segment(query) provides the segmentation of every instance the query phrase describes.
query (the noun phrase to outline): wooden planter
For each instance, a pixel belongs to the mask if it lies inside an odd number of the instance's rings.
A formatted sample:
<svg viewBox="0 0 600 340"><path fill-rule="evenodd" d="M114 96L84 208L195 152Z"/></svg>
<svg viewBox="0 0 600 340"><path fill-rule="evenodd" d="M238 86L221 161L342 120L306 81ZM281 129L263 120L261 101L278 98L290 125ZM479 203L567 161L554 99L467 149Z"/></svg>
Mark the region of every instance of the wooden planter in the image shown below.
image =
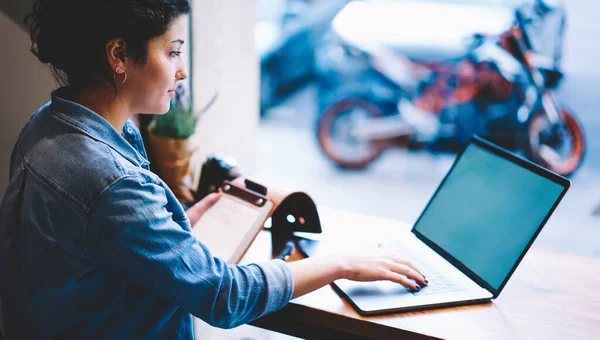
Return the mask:
<svg viewBox="0 0 600 340"><path fill-rule="evenodd" d="M193 194L189 186L190 168L190 161L197 147L193 142L193 137L185 139L175 139L159 137L152 132L149 127L148 134L153 154L154 166L156 167L158 174L161 178L173 192L180 202L190 204L194 202Z"/></svg>

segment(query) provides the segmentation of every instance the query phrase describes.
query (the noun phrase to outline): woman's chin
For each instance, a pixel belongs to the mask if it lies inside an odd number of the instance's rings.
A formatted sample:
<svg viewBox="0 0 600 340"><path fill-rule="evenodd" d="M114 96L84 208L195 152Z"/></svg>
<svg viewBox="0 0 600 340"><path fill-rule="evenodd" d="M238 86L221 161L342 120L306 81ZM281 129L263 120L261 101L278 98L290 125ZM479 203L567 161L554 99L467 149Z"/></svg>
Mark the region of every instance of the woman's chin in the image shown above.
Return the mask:
<svg viewBox="0 0 600 340"><path fill-rule="evenodd" d="M170 107L170 105L166 105L168 106L162 107L160 111L158 111L160 115L165 114L169 111Z"/></svg>
<svg viewBox="0 0 600 340"><path fill-rule="evenodd" d="M165 103L161 103L160 105L146 107L142 112L151 114L155 114L162 115L166 113L170 110L170 101L166 101Z"/></svg>

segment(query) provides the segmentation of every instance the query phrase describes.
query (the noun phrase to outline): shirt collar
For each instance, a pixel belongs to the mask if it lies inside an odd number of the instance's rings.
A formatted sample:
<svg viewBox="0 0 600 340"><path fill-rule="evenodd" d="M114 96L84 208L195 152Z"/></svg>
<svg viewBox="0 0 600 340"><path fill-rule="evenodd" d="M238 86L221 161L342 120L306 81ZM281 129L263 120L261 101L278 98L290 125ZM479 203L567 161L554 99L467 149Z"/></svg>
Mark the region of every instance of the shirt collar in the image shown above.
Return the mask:
<svg viewBox="0 0 600 340"><path fill-rule="evenodd" d="M64 88L61 88L52 92L52 99L50 105L50 113L62 122L98 141L103 143L116 151L137 166L144 166L149 163L107 120L95 112L82 105L64 98L63 94ZM128 128L126 123L124 128Z"/></svg>

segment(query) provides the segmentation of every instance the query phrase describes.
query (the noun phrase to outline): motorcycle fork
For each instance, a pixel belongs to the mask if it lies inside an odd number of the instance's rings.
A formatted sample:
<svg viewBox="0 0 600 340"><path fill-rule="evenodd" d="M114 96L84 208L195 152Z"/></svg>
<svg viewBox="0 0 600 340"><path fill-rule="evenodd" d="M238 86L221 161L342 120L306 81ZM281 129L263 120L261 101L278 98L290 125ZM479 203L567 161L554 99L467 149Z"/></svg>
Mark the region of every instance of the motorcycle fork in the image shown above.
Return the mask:
<svg viewBox="0 0 600 340"><path fill-rule="evenodd" d="M542 107L549 121L553 127L557 127L561 125L562 121L558 110L558 106L555 98L552 92L548 91L544 91L541 95L541 101Z"/></svg>
<svg viewBox="0 0 600 340"><path fill-rule="evenodd" d="M541 71L536 67L528 62L527 53L530 49L529 44L524 41L523 31L517 27L514 33L514 41L518 50L523 56L522 61L527 69L529 70L529 77L532 84L536 87L542 108L548 119L551 124L553 130L554 130L562 125L562 120L559 111L559 107L555 98L551 90L546 89L544 78Z"/></svg>
<svg viewBox="0 0 600 340"><path fill-rule="evenodd" d="M552 91L539 86L539 81L536 80L540 97L540 101L541 107L550 125L548 132L548 136L560 138L560 131L562 130L563 124L559 106L555 97L554 93ZM537 70L535 72L539 74L539 78L541 78L541 73Z"/></svg>
<svg viewBox="0 0 600 340"><path fill-rule="evenodd" d="M526 66L529 70L532 83L534 84L538 92L542 108L548 119L551 124L551 126L555 128L561 126L561 117L559 111L559 107L556 100L555 96L551 90L546 89L545 84L544 78L541 71L537 68L533 66L526 62Z"/></svg>
<svg viewBox="0 0 600 340"><path fill-rule="evenodd" d="M545 141L552 143L562 139L561 133L563 126L563 122L558 103L552 90L546 89L544 85L544 80L540 71L536 68L529 66L530 69L531 79L538 92L539 103L544 114L550 125L549 126L548 130L543 133Z"/></svg>

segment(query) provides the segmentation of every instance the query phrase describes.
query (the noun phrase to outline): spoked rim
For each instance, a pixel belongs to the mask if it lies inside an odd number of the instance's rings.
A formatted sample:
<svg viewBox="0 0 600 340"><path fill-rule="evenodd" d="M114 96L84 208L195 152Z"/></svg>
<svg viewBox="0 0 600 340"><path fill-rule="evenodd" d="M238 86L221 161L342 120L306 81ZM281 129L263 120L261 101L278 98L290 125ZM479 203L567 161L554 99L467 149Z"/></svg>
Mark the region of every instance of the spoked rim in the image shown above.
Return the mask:
<svg viewBox="0 0 600 340"><path fill-rule="evenodd" d="M585 142L582 128L573 115L566 109L561 110L562 125L552 131L553 129L544 112L538 112L533 116L529 125L528 133L529 145L532 159L537 163L561 175L568 176L575 172L582 163L585 151Z"/></svg>
<svg viewBox="0 0 600 340"><path fill-rule="evenodd" d="M358 169L363 168L380 156L387 146L387 142L382 140L366 140L358 138L353 132L360 123L366 119L376 117L381 117L383 112L374 104L366 100L358 98L347 98L339 101L328 108L324 111L319 121L318 130L318 140L322 150L334 163L341 167L351 169Z"/></svg>

